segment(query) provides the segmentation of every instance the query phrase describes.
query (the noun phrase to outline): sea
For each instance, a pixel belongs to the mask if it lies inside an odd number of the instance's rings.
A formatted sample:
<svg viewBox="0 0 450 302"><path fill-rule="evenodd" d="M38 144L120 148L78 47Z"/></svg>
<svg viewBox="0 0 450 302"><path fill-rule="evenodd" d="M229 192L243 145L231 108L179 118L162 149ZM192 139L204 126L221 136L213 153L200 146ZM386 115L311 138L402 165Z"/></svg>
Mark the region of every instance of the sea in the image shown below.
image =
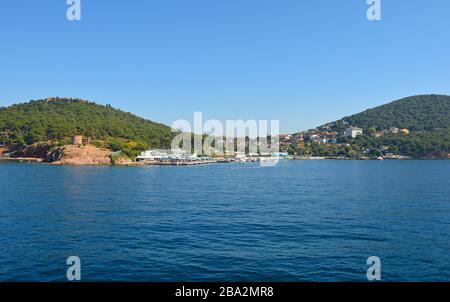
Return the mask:
<svg viewBox="0 0 450 302"><path fill-rule="evenodd" d="M350 161L328 160L306 161L284 160L274 167L262 167L256 163L241 164L235 163L185 167L150 166L146 167L79 167L0 162L0 281L67 281L67 272L71 265L67 260L73 256L79 258L82 281L300 281L367 281L367 272L372 268L369 257L378 257L381 281L450 281L450 160L374 161Z"/></svg>

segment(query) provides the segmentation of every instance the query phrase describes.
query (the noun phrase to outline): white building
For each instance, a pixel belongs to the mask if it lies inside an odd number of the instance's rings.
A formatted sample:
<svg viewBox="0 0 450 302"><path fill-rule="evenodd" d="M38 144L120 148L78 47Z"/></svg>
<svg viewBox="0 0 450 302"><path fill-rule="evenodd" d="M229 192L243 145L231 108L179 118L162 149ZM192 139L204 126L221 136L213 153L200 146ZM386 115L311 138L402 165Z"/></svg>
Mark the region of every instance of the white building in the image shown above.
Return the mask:
<svg viewBox="0 0 450 302"><path fill-rule="evenodd" d="M172 149L174 150L169 149L165 150L166 149L156 149L154 150L150 150L144 151L137 157L137 161L159 161L164 160L185 159L194 157L184 150L180 149Z"/></svg>
<svg viewBox="0 0 450 302"><path fill-rule="evenodd" d="M350 127L345 130L344 135L348 137L355 138L358 136L364 135L363 134L363 129L355 127Z"/></svg>

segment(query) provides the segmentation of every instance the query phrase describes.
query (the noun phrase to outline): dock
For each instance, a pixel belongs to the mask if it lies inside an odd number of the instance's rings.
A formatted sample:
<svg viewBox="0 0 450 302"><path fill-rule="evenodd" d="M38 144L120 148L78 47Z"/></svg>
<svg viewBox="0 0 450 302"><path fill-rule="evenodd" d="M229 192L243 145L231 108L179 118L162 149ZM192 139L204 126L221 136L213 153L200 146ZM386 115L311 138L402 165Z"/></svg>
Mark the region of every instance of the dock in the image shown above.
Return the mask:
<svg viewBox="0 0 450 302"><path fill-rule="evenodd" d="M204 160L202 161L160 161L149 163L147 164L149 165L168 166L191 166L204 165L217 163L217 161L213 160Z"/></svg>

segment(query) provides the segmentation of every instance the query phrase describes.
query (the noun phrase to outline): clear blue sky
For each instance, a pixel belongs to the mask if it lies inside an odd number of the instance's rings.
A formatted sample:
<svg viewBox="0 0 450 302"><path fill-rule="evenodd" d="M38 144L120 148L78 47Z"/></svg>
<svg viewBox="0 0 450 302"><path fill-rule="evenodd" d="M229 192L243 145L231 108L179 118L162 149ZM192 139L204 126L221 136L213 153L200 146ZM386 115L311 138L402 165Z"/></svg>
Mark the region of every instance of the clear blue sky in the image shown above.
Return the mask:
<svg viewBox="0 0 450 302"><path fill-rule="evenodd" d="M366 18L366 0L82 0L82 21L70 23L66 18L66 0L1 0L0 5L0 106L51 96L78 97L114 106L169 125L176 119L193 119L193 111L203 111L206 119L280 119L282 132L302 130L406 96L429 93L450 94L450 0L382 0L382 22L369 22Z"/></svg>

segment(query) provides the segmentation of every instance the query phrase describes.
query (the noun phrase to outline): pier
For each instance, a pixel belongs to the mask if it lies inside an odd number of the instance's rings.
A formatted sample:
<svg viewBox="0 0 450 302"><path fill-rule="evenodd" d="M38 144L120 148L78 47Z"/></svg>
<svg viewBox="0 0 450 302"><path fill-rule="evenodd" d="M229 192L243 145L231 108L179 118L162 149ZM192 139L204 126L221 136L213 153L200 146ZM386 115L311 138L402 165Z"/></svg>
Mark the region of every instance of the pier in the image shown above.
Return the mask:
<svg viewBox="0 0 450 302"><path fill-rule="evenodd" d="M217 163L217 161L213 160L203 160L201 161L158 161L150 163L145 163L148 165L168 166L189 166L204 165Z"/></svg>

